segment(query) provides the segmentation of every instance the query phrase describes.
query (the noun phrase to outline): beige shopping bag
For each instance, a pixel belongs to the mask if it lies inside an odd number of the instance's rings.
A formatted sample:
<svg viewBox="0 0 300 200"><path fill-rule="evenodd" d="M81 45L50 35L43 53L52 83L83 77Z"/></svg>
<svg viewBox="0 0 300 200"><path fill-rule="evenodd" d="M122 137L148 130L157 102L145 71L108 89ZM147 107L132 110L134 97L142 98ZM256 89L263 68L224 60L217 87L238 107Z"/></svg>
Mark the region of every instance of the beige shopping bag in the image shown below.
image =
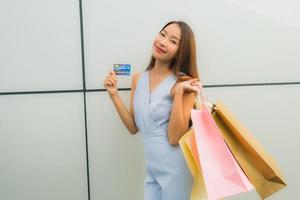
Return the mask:
<svg viewBox="0 0 300 200"><path fill-rule="evenodd" d="M283 180L283 176L276 163L269 154L267 154L260 144L259 144L249 132L233 115L225 106L221 101L217 101L213 106L211 113L229 148L243 170L261 197L263 199L278 191L283 188L288 184Z"/></svg>

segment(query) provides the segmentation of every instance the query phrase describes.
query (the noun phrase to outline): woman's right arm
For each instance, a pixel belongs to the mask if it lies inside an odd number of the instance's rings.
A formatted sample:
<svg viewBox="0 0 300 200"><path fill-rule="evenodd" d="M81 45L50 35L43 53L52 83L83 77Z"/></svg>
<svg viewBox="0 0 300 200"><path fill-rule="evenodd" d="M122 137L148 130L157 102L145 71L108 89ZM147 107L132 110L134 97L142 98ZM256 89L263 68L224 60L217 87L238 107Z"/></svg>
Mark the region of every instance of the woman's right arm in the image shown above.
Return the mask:
<svg viewBox="0 0 300 200"><path fill-rule="evenodd" d="M130 108L129 112L127 108L119 95L117 85L117 78L114 71L111 71L109 76L105 79L104 84L104 86L108 92L109 96L111 99L121 119L125 126L132 135L136 134L139 131L135 123L133 111L133 96L138 76L138 74L134 74L132 77L131 89Z"/></svg>

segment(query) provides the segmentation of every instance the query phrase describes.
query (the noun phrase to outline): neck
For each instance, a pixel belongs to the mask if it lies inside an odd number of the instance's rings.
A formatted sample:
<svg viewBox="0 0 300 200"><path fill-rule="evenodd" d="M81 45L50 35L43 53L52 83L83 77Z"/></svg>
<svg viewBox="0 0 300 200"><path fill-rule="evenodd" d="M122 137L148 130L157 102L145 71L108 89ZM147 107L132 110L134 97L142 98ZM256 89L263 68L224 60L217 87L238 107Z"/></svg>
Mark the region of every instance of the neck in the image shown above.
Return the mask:
<svg viewBox="0 0 300 200"><path fill-rule="evenodd" d="M154 66L152 70L154 72L160 74L165 74L170 72L171 70L169 68L169 62L164 62L157 59L156 58Z"/></svg>

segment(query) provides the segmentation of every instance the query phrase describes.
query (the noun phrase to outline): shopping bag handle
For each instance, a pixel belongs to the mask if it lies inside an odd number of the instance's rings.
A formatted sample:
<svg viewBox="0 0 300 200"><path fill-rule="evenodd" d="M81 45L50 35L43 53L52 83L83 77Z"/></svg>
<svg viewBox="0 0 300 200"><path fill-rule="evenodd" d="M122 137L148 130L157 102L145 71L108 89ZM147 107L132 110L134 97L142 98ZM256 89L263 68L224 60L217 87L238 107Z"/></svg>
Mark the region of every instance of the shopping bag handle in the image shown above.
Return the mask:
<svg viewBox="0 0 300 200"><path fill-rule="evenodd" d="M201 106L201 102L202 103L207 106L207 107L211 112L215 110L215 106L204 93L203 91L203 87L200 85L199 84L197 95L195 99L195 104L194 104L196 109L199 110L200 110Z"/></svg>

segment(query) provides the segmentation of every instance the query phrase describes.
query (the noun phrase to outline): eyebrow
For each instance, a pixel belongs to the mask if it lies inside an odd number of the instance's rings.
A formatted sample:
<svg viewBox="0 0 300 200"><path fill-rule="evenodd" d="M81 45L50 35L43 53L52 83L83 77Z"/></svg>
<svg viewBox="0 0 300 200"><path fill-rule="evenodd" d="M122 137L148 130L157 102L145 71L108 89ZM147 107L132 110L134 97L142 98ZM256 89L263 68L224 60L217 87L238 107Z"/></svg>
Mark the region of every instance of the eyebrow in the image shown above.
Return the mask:
<svg viewBox="0 0 300 200"><path fill-rule="evenodd" d="M170 36L173 37L178 40L180 41L180 39L173 35L174 36ZM168 33L164 28L163 32L164 30L167 34Z"/></svg>

